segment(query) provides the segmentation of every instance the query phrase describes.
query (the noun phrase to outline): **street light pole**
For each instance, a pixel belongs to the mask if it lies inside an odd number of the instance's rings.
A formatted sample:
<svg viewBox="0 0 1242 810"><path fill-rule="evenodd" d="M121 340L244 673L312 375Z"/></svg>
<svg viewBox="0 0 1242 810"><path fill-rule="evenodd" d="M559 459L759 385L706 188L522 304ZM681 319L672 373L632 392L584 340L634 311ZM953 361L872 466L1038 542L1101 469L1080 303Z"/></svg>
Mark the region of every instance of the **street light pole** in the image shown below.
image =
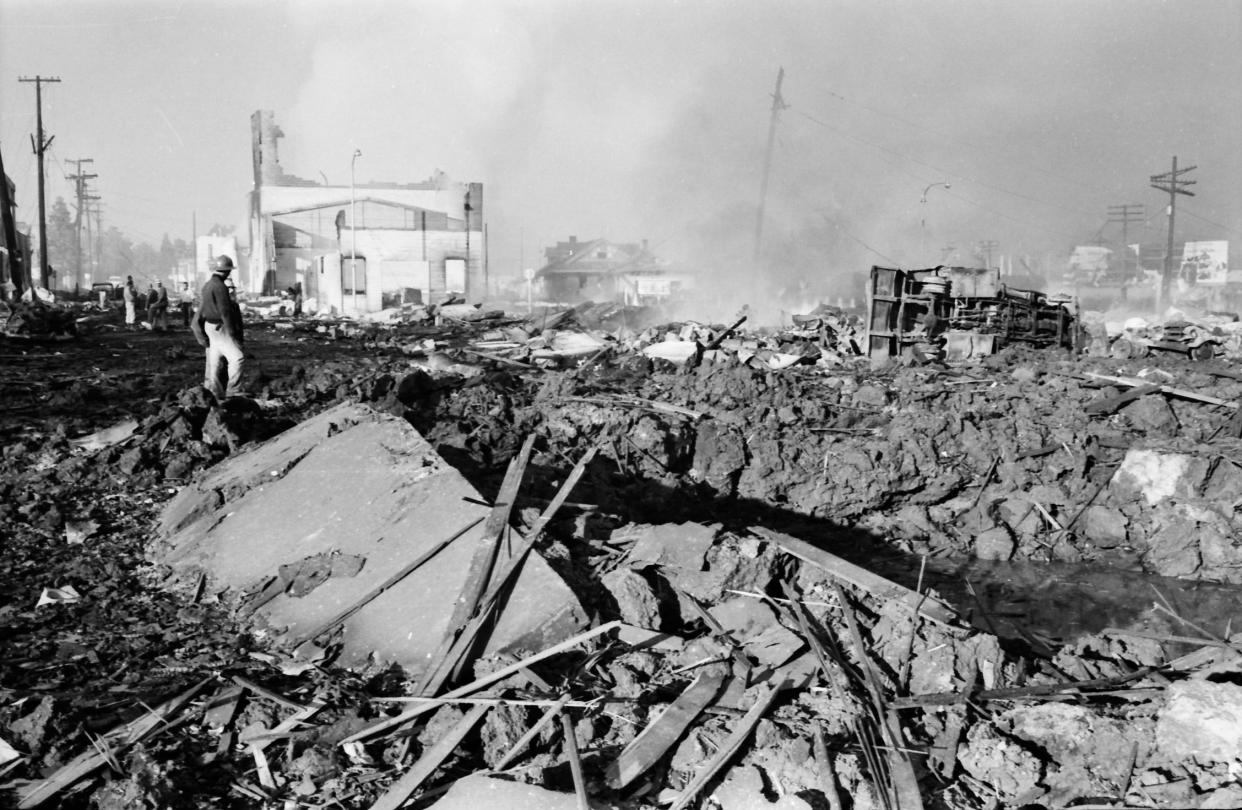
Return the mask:
<svg viewBox="0 0 1242 810"><path fill-rule="evenodd" d="M948 190L951 186L947 181L928 184L923 190L920 200L921 205L920 242L920 248L919 259L923 260L925 253L925 208L923 207L927 202L927 194L933 187L942 186Z"/></svg>
<svg viewBox="0 0 1242 810"><path fill-rule="evenodd" d="M351 242L351 292L354 315L357 316L357 282L356 249L356 204L355 171L356 159L362 154L359 148L355 150L351 160L351 199L350 220Z"/></svg>

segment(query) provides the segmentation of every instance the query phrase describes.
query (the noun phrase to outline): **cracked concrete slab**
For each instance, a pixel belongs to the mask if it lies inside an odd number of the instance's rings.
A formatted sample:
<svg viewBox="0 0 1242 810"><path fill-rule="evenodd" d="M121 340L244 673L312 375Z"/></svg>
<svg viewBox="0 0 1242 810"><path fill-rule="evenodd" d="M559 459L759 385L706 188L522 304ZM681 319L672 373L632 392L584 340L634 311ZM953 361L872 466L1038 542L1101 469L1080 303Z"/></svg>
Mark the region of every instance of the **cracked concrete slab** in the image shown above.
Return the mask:
<svg viewBox="0 0 1242 810"><path fill-rule="evenodd" d="M206 571L213 589L241 593L255 590L281 571L306 571L309 559L321 575L312 587L286 587L257 611L254 618L288 639L298 638L346 609L433 546L489 514L480 494L406 421L354 404L344 404L314 417L250 451L222 463L205 478L183 490L166 508L161 523L164 546L157 560L185 573ZM362 666L371 661L398 663L412 673L421 673L444 635L482 527L481 521L404 579L374 599L344 623L340 661L347 666ZM526 561L484 651L538 650L567 638L586 624L585 614L570 590L536 553ZM323 557L345 559L350 565L322 565Z"/></svg>

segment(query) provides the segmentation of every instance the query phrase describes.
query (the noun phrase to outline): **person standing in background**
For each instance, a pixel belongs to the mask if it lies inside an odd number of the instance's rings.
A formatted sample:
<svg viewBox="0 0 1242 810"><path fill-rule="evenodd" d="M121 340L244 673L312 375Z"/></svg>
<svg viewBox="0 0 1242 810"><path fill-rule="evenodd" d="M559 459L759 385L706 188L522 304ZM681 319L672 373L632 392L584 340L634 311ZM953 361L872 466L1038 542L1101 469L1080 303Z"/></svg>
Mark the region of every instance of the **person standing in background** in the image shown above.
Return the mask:
<svg viewBox="0 0 1242 810"><path fill-rule="evenodd" d="M154 331L168 331L168 318L169 298L168 293L162 282L157 280L154 290L154 302L151 306L151 313L149 317Z"/></svg>
<svg viewBox="0 0 1242 810"><path fill-rule="evenodd" d="M125 323L127 327L133 328L136 324L136 304L137 294L132 277L128 275L123 291L123 297L125 308Z"/></svg>
<svg viewBox="0 0 1242 810"><path fill-rule="evenodd" d="M194 307L194 296L190 288L189 282L182 282L182 285L179 296L179 309L181 313L184 328L190 328L191 324L191 313Z"/></svg>

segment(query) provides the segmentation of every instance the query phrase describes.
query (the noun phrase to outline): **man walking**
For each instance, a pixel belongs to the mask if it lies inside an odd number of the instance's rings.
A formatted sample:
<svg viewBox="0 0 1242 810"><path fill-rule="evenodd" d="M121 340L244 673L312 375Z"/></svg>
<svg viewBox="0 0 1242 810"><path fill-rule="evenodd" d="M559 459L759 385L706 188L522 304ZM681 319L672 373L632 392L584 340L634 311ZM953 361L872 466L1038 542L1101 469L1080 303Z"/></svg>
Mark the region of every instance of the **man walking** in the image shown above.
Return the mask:
<svg viewBox="0 0 1242 810"><path fill-rule="evenodd" d="M239 309L232 303L226 283L234 267L231 257L221 255L214 260L212 275L202 289L200 306L195 317L196 322L203 335L201 342L206 348L206 363L204 385L218 400L241 395L241 379L244 362L243 341L243 327ZM219 373L221 360L227 362L227 386L222 386Z"/></svg>

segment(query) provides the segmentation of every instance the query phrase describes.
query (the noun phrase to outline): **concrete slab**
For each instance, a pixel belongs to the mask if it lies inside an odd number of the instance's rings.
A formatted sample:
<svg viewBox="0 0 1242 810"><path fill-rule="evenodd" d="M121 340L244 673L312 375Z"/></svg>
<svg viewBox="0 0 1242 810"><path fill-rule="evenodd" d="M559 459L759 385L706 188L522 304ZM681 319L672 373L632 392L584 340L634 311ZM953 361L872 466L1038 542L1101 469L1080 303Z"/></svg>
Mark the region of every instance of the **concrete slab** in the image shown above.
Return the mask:
<svg viewBox="0 0 1242 810"><path fill-rule="evenodd" d="M430 807L436 810L579 810L580 806L575 794L554 792L536 785L481 775L470 775L456 781L445 795ZM592 799L588 805L595 810L604 810L614 805Z"/></svg>
<svg viewBox="0 0 1242 810"><path fill-rule="evenodd" d="M280 572L300 572L298 583L259 608L255 618L290 640L312 630L350 606L430 548L489 513L477 491L404 420L346 403L304 422L259 447L221 463L209 476L182 491L166 508L160 525L165 542L157 560L187 574L206 570L212 588L247 593ZM398 663L414 676L422 672L444 634L482 528L481 522L346 621L340 663L356 668L374 660ZM486 647L487 651L535 652L570 636L586 625L586 617L571 591L537 554L530 555Z"/></svg>

